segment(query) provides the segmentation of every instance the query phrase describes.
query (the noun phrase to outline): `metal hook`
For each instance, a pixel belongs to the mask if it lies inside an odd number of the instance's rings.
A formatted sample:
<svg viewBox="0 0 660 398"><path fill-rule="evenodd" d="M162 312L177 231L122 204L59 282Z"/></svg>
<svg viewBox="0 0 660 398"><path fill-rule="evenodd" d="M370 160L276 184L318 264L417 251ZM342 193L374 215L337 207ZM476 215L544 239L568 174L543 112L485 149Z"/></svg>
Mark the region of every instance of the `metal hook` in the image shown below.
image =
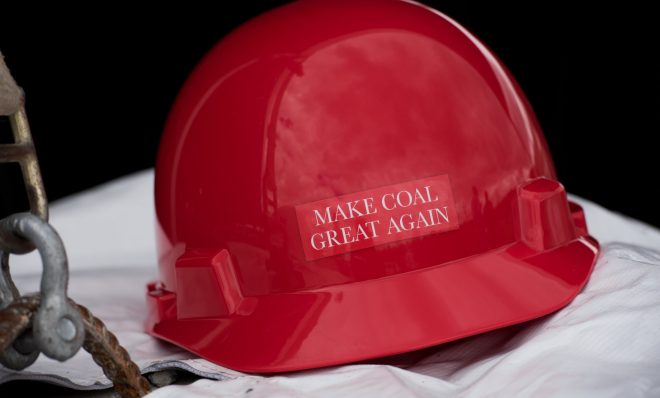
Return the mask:
<svg viewBox="0 0 660 398"><path fill-rule="evenodd" d="M32 330L36 347L48 357L63 361L73 356L81 348L84 338L84 328L80 313L67 301L68 263L64 246L61 239L53 227L35 215L28 213L19 213L0 220L0 230L14 234L34 244L39 252L43 265L43 272L41 282L41 301L39 309L33 319ZM7 270L5 275L5 263L3 266L4 286L13 286ZM9 296L5 290L4 295Z"/></svg>

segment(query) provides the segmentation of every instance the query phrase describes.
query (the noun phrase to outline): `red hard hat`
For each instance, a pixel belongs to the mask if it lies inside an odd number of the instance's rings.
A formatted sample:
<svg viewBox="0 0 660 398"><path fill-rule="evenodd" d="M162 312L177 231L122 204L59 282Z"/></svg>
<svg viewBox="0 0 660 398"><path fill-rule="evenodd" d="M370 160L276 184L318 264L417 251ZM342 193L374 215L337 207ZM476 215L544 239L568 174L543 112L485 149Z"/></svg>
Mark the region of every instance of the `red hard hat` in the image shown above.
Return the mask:
<svg viewBox="0 0 660 398"><path fill-rule="evenodd" d="M181 91L168 119L155 169L160 280L148 286L148 332L222 365L242 371L277 372L340 364L419 349L543 316L568 304L586 283L598 253L598 243L587 234L584 216L579 206L569 202L556 174L537 120L519 87L495 56L463 27L435 10L407 1L305 1L280 7L248 22L217 44L196 68Z"/></svg>

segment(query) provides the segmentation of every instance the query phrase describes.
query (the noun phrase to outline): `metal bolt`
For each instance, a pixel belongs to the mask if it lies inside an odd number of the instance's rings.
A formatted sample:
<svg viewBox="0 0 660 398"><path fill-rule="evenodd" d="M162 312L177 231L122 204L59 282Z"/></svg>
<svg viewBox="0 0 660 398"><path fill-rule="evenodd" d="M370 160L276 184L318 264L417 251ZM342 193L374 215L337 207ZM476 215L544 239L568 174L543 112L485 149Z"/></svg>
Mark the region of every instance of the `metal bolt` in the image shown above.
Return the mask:
<svg viewBox="0 0 660 398"><path fill-rule="evenodd" d="M60 337L64 340L68 342L73 341L76 336L77 331L75 326L72 320L67 317L63 317L59 319L57 326L57 332Z"/></svg>

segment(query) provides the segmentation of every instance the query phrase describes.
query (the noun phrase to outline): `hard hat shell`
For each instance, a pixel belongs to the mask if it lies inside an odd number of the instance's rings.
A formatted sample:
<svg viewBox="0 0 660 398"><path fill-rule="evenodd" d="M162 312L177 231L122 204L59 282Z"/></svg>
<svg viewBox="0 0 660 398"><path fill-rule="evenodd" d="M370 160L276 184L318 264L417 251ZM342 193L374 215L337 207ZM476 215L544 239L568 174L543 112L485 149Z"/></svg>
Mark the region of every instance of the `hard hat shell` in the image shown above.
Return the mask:
<svg viewBox="0 0 660 398"><path fill-rule="evenodd" d="M598 253L598 243L588 235L582 209L567 200L537 120L519 87L498 59L468 31L443 14L411 1L305 1L285 5L251 20L220 41L198 65L181 90L167 122L157 160L155 190L160 279L148 286L148 332L219 364L242 371L279 372L345 363L415 350L543 316L568 304L586 283Z"/></svg>

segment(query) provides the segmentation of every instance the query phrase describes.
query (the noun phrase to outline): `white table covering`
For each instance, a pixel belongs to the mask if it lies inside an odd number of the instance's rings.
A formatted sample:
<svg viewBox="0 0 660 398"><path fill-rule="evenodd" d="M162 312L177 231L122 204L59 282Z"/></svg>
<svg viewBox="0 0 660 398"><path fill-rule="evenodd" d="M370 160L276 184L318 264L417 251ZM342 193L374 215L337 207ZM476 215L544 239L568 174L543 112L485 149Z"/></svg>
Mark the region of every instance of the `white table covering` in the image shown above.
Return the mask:
<svg viewBox="0 0 660 398"><path fill-rule="evenodd" d="M173 385L156 390L148 397L343 397L506 397L637 397L660 396L660 231L640 222L619 215L580 198L571 197L584 206L591 233L600 240L603 250L588 285L569 306L552 315L533 322L496 331L397 358L392 364L352 365L266 377L246 375L220 367L168 344L159 342L144 333L142 324L145 314L145 283L156 278L155 251L153 234L154 214L152 201L153 171L148 170L57 202L52 207L51 221L65 241L70 259L70 296L88 307L112 329L144 372L172 368L184 369L203 378L189 385ZM42 380L77 389L105 389L109 382L83 350L71 360L61 364L41 356L34 365L20 373L0 368L0 383L18 379ZM22 291L37 291L41 265L35 253L21 257L12 257L11 270Z"/></svg>

